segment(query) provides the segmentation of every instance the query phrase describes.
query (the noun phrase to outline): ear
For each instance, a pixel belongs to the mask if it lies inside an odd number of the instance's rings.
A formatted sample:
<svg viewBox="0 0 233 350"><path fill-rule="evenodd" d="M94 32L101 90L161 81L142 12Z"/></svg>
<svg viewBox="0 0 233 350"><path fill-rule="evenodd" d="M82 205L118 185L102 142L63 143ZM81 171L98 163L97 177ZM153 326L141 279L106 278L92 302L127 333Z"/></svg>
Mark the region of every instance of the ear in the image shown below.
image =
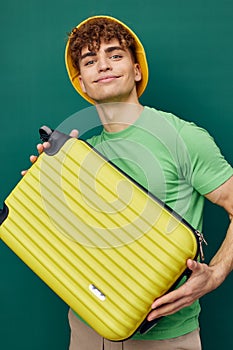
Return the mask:
<svg viewBox="0 0 233 350"><path fill-rule="evenodd" d="M78 77L81 88L84 93L86 93L86 89L83 81L81 75L78 76Z"/></svg>
<svg viewBox="0 0 233 350"><path fill-rule="evenodd" d="M137 82L141 81L142 77L141 68L139 64L137 63L136 62L134 66L135 72L135 82Z"/></svg>

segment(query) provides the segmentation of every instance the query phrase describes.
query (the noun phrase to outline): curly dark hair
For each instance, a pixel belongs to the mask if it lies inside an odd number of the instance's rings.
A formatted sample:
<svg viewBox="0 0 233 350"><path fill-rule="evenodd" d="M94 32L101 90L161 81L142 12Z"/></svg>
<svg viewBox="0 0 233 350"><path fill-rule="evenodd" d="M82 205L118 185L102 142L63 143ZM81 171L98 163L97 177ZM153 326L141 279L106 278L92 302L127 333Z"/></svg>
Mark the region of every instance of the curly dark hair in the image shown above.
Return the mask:
<svg viewBox="0 0 233 350"><path fill-rule="evenodd" d="M120 44L123 48L127 48L131 51L133 59L136 63L135 45L135 41L130 32L119 23L115 21L105 17L98 17L91 19L82 25L78 28L74 28L69 35L69 45L70 53L73 65L79 70L79 61L81 56L81 52L83 47L87 46L90 51L98 51L100 47L100 41L103 40L107 42L111 41L114 38L118 39Z"/></svg>

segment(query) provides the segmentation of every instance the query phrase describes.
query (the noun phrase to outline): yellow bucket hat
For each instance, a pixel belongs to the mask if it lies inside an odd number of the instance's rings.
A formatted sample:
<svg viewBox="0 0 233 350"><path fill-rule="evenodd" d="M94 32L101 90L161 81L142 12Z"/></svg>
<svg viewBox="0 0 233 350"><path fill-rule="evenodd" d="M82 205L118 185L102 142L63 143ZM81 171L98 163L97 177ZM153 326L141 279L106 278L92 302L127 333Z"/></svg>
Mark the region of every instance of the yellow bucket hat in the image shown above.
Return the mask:
<svg viewBox="0 0 233 350"><path fill-rule="evenodd" d="M83 25L89 21L95 18L104 18L109 19L116 22L124 27L131 35L135 41L135 52L137 60L141 68L142 77L141 81L137 83L137 94L139 98L144 91L147 85L148 81L148 66L145 51L143 46L141 42L134 32L127 26L123 23L117 19L112 17L103 15L104 16L96 16L90 17L80 23L76 28L79 29ZM94 102L87 94L82 91L78 77L80 73L77 68L73 65L70 52L70 40L68 40L65 51L65 61L68 74L71 82L73 86L80 95L85 99L92 104L94 104Z"/></svg>

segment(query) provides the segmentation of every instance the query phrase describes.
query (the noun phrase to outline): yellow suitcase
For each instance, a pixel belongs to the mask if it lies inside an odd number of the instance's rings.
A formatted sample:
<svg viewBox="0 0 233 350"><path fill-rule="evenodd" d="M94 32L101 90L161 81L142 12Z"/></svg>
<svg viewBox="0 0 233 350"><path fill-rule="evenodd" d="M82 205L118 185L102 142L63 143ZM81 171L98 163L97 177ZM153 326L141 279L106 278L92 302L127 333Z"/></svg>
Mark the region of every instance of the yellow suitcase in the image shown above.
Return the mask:
<svg viewBox="0 0 233 350"><path fill-rule="evenodd" d="M144 332L153 325L145 321L153 300L162 295L172 288L186 271L186 259L196 259L199 253L199 243L202 239L201 234L162 203L101 156L84 141L74 139L57 131L52 132L46 128L41 128L44 139L48 138L52 146L40 156L6 199L0 215L0 237L39 277L95 330L103 337L113 341L125 340L130 337L137 331Z"/></svg>

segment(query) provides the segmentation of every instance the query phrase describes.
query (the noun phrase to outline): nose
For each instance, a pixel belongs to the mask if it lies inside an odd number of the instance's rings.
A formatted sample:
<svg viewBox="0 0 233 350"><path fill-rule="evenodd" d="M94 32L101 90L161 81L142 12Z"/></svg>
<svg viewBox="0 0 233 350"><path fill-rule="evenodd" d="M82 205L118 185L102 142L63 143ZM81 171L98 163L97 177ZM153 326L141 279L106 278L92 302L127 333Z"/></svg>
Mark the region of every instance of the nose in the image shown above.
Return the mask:
<svg viewBox="0 0 233 350"><path fill-rule="evenodd" d="M98 71L101 72L111 70L111 63L109 58L108 57L100 56L98 60Z"/></svg>

